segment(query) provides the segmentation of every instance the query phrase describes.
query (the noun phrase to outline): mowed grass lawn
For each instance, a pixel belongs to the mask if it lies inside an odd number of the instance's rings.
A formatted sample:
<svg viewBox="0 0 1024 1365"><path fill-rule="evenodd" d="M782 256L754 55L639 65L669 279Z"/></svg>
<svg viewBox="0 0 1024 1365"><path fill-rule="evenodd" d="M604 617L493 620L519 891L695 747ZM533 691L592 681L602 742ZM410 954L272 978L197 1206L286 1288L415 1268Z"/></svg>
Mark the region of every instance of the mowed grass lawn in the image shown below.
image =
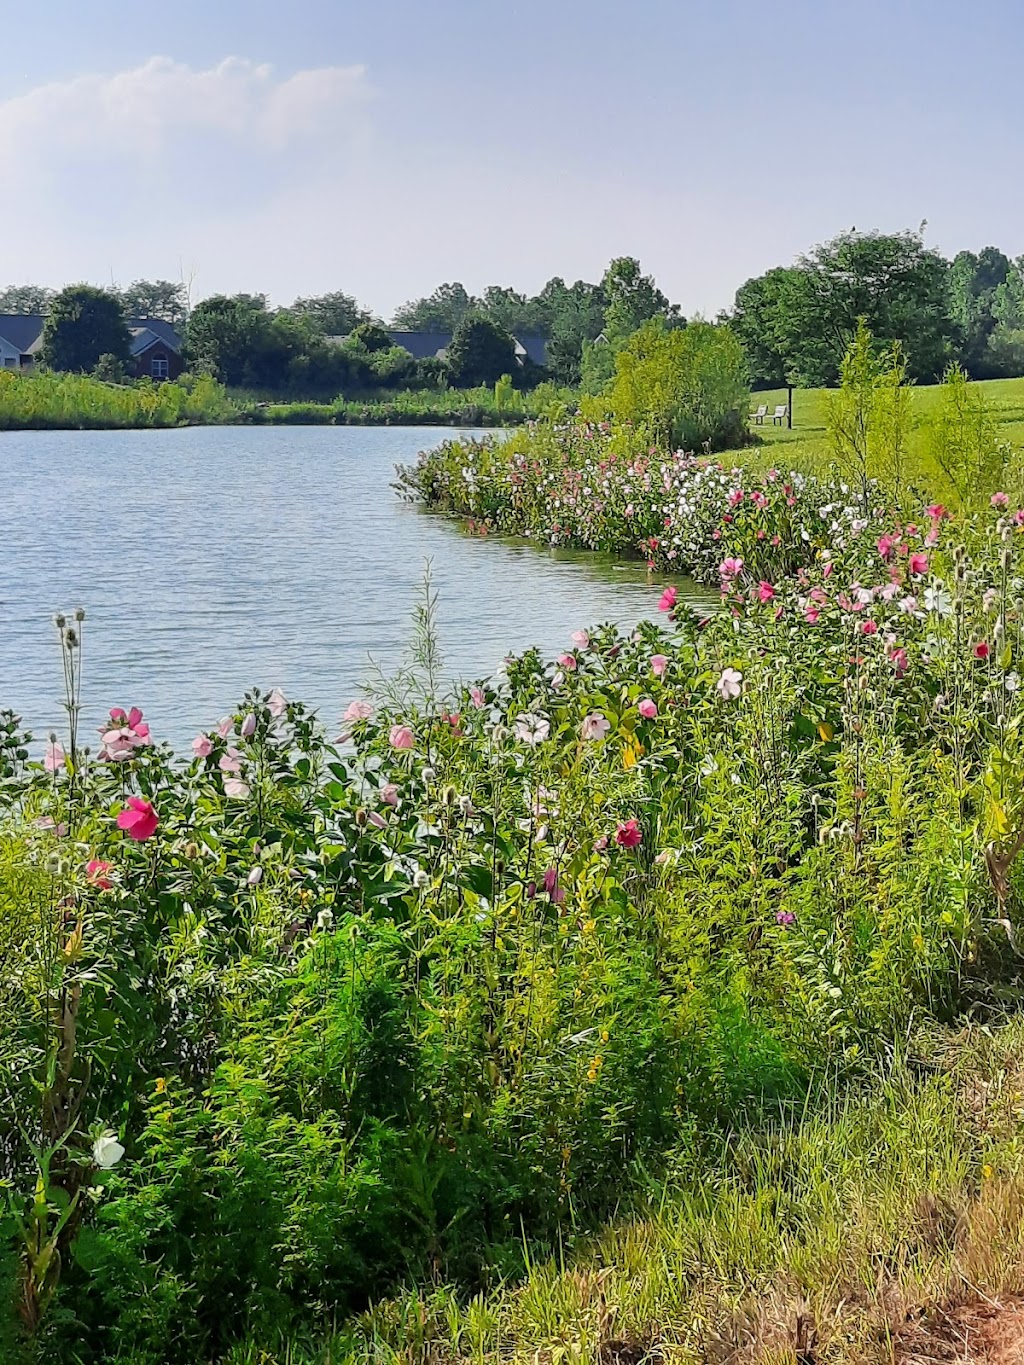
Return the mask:
<svg viewBox="0 0 1024 1365"><path fill-rule="evenodd" d="M782 389L752 394L751 412L764 403L768 405L769 415L762 426L751 423L751 429L762 439L763 445L735 453L746 463L784 464L788 467L810 472L829 460L826 430L826 404L830 389L796 389L793 393L793 429L772 425L771 414L777 405L787 403L787 391ZM1024 377L1004 380L980 381L977 386L984 395L999 438L1024 447ZM941 388L937 385L915 387L913 409L919 439L921 427L938 411Z"/></svg>

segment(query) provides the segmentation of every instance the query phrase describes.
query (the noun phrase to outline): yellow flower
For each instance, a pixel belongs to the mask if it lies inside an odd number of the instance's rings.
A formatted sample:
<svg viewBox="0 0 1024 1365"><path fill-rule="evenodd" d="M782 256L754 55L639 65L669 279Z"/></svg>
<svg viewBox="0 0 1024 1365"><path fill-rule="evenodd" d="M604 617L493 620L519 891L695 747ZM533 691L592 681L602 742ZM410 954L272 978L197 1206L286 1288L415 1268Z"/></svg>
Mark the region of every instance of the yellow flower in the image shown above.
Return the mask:
<svg viewBox="0 0 1024 1365"><path fill-rule="evenodd" d="M155 1094L160 1095L166 1093L167 1087L166 1078L160 1077L155 1080Z"/></svg>
<svg viewBox="0 0 1024 1365"><path fill-rule="evenodd" d="M596 927L596 920L591 919L584 922L582 926L582 932L585 934L592 934Z"/></svg>
<svg viewBox="0 0 1024 1365"><path fill-rule="evenodd" d="M988 1164L983 1165L982 1173L983 1179L988 1180L994 1176L994 1170L992 1166Z"/></svg>
<svg viewBox="0 0 1024 1365"><path fill-rule="evenodd" d="M601 1031L601 1038L602 1042L607 1043L609 1040L609 1033L607 1029Z"/></svg>

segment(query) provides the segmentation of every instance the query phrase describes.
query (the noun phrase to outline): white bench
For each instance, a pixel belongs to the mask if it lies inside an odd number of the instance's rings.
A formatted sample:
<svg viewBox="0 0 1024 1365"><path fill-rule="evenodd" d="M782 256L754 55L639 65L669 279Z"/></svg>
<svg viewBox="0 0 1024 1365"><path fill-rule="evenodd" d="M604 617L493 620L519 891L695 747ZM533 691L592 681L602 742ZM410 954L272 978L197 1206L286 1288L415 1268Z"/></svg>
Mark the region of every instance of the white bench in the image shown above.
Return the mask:
<svg viewBox="0 0 1024 1365"><path fill-rule="evenodd" d="M763 424L764 419L768 413L768 404L760 405L751 415L751 418L755 424Z"/></svg>
<svg viewBox="0 0 1024 1365"><path fill-rule="evenodd" d="M776 406L772 419L774 424L781 425L786 419L788 415L788 404L782 404Z"/></svg>

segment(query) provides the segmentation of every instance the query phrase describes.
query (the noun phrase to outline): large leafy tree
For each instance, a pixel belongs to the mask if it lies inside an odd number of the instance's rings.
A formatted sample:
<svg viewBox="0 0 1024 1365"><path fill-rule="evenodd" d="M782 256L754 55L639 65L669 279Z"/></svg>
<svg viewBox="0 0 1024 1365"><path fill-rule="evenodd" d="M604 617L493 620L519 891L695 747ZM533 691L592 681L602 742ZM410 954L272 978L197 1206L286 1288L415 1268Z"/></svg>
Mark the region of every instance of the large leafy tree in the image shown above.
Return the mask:
<svg viewBox="0 0 1024 1365"><path fill-rule="evenodd" d="M393 325L396 329L420 331L454 332L464 319L480 310L480 301L469 294L460 282L441 284L431 295L402 305L394 314Z"/></svg>
<svg viewBox="0 0 1024 1365"><path fill-rule="evenodd" d="M144 319L149 318L162 320L178 327L187 320L189 304L187 289L182 282L138 280L119 292L125 317Z"/></svg>
<svg viewBox="0 0 1024 1365"><path fill-rule="evenodd" d="M750 309L753 282L748 281L739 292L744 296L740 310L749 319L744 342L761 348L761 359L774 354L784 377L807 385L836 383L841 363L863 317L879 346L901 343L909 377L922 380L938 379L951 356L954 325L950 313L948 261L924 245L919 233L890 234L849 232L815 248L792 269L768 273L775 278L760 292L758 308Z"/></svg>
<svg viewBox="0 0 1024 1365"><path fill-rule="evenodd" d="M785 340L780 334L780 313L782 296L792 285L793 268L779 267L746 282L736 293L734 310L728 322L744 346L751 382L758 387L779 387L787 382L787 357L784 353Z"/></svg>
<svg viewBox="0 0 1024 1365"><path fill-rule="evenodd" d="M306 349L308 338L300 321L287 313L273 315L268 311L264 296L242 294L233 296L214 296L202 301L193 311L189 319L185 341L186 356L190 366L211 374L229 386L281 389L287 385L290 363Z"/></svg>
<svg viewBox="0 0 1024 1365"><path fill-rule="evenodd" d="M84 284L67 287L54 296L44 328L40 359L50 368L61 371L92 372L102 356L110 358L109 364L128 366L130 359L130 337L125 323L120 298L109 292Z"/></svg>
<svg viewBox="0 0 1024 1365"><path fill-rule="evenodd" d="M43 286L27 285L12 285L0 290L0 313L32 315L48 313L55 291Z"/></svg>
<svg viewBox="0 0 1024 1365"><path fill-rule="evenodd" d="M555 378L566 384L579 384L584 346L603 331L607 301L602 285L578 280L569 287L561 277L552 277L534 300L544 321L548 342L547 351L548 367Z"/></svg>
<svg viewBox="0 0 1024 1365"><path fill-rule="evenodd" d="M603 332L613 346L622 345L635 331L652 318L661 317L678 325L684 323L678 305L672 304L655 283L652 276L643 274L639 261L631 256L612 259L605 273L602 282L602 291L607 301L605 310Z"/></svg>
<svg viewBox="0 0 1024 1365"><path fill-rule="evenodd" d="M353 296L340 291L335 291L323 295L297 298L286 311L299 318L308 320L313 330L321 336L347 336L361 325L372 321L370 313L361 307Z"/></svg>
<svg viewBox="0 0 1024 1365"><path fill-rule="evenodd" d="M452 383L458 387L470 387L480 384L494 384L502 375L515 373L516 364L514 343L511 335L486 318L468 316L456 329L447 350L446 359Z"/></svg>

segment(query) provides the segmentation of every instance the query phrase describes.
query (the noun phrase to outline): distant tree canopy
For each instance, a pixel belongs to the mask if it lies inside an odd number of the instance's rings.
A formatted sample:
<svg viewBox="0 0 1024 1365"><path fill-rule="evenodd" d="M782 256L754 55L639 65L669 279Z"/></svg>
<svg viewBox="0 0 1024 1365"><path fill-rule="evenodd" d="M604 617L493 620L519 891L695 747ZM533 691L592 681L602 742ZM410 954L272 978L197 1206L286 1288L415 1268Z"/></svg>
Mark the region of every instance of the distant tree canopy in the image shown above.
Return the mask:
<svg viewBox="0 0 1024 1365"><path fill-rule="evenodd" d="M0 313L30 315L44 314L48 312L55 293L53 289L42 286L27 284L7 286L0 291Z"/></svg>
<svg viewBox="0 0 1024 1365"><path fill-rule="evenodd" d="M346 336L362 325L372 322L371 314L361 307L353 296L340 291L317 296L297 298L286 311L298 318L307 320L315 332L322 336Z"/></svg>
<svg viewBox="0 0 1024 1365"><path fill-rule="evenodd" d="M509 333L487 318L468 316L457 326L447 349L446 361L452 384L459 387L470 387L480 384L493 384L503 376L513 374L517 366L514 342Z"/></svg>
<svg viewBox="0 0 1024 1365"><path fill-rule="evenodd" d="M139 279L118 292L124 313L127 318L148 319L159 319L176 326L182 326L187 319L189 308L188 293L185 285L164 280L149 281Z"/></svg>
<svg viewBox="0 0 1024 1365"><path fill-rule="evenodd" d="M638 259L623 256L612 261L599 284L579 280L570 286L557 275L547 282L538 294L531 296L508 287L491 285L477 298L459 282L442 284L430 295L403 305L394 315L393 324L396 329L453 332L469 317L482 317L515 337L542 336L547 339L548 368L553 378L567 384L579 383L587 344L604 332L617 348L643 321L658 315L679 326L683 323L678 306L671 304L649 275L643 275Z"/></svg>
<svg viewBox="0 0 1024 1365"><path fill-rule="evenodd" d="M63 289L52 298L43 333L40 358L44 364L55 370L85 373L94 371L103 356L107 366L128 366L130 359L130 336L125 323L120 299L112 293L87 285L75 285Z"/></svg>

